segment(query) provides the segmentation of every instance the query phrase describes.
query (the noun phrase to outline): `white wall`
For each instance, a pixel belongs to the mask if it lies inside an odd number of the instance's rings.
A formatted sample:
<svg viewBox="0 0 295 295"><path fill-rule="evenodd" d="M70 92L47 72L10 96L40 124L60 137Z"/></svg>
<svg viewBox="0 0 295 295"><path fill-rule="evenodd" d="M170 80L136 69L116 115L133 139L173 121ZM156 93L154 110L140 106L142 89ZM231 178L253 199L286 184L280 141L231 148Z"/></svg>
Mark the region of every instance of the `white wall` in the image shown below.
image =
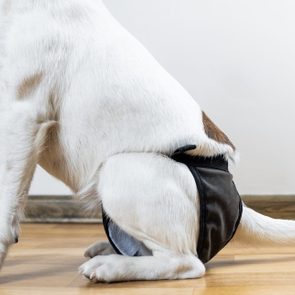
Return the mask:
<svg viewBox="0 0 295 295"><path fill-rule="evenodd" d="M295 1L251 0L244 1L234 0L205 0L105 0L106 4L123 25L129 29L184 86L223 130L230 136L240 151L241 159L239 166L235 169L235 180L242 194L295 194L294 168L295 164L295 126L294 122L295 102ZM38 171L31 192L43 194L50 193L66 193L63 187L47 178Z"/></svg>

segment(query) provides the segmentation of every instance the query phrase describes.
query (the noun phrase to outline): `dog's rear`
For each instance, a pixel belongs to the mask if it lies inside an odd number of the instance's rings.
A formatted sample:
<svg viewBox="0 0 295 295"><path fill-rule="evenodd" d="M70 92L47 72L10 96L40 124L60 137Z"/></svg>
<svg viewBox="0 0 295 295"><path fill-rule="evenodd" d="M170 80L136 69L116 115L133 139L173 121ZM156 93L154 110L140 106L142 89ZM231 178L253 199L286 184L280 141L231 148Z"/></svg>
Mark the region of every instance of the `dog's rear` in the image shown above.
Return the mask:
<svg viewBox="0 0 295 295"><path fill-rule="evenodd" d="M295 221L291 220L274 219L263 215L249 208L243 204L243 211L240 223L234 238L238 240L242 241L246 243L251 243L256 245L263 244L273 244L286 245L295 244ZM203 113L203 120L204 128L209 138L210 138L217 142L227 144L235 150L235 147L226 135Z"/></svg>

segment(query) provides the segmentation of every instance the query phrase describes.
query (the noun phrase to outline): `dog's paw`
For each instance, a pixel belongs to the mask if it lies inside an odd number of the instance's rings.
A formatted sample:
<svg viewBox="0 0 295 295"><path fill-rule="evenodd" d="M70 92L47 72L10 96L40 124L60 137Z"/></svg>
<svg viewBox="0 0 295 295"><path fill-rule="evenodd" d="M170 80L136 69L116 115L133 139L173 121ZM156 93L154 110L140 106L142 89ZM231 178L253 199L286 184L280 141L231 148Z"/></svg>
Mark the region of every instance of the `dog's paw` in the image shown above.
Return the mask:
<svg viewBox="0 0 295 295"><path fill-rule="evenodd" d="M106 255L115 254L115 252L109 242L103 241L105 242L97 242L89 246L86 250L84 254L85 258L86 257L92 258L98 255Z"/></svg>
<svg viewBox="0 0 295 295"><path fill-rule="evenodd" d="M93 282L109 282L118 281L119 277L118 276L118 267L117 269L118 264L122 258L120 255L110 255L106 256L97 256L91 259L82 265L80 266L79 270L80 274L81 274Z"/></svg>
<svg viewBox="0 0 295 295"><path fill-rule="evenodd" d="M2 268L4 261L8 251L8 248L13 244L18 242L19 227L19 223L18 222L14 220L11 222L7 222L7 219L2 219L1 217L0 222L0 269Z"/></svg>

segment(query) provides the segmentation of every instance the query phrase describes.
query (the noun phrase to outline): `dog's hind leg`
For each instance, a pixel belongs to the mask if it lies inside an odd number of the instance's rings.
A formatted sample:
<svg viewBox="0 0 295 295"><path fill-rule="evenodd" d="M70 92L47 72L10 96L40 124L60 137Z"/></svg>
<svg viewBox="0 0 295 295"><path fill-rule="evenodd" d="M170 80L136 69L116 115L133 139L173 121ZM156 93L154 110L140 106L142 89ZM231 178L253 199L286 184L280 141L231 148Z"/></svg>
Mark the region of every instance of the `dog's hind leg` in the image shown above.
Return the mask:
<svg viewBox="0 0 295 295"><path fill-rule="evenodd" d="M38 122L36 107L32 102L26 101L12 101L6 100L10 103L1 108L0 137L0 268L1 268L9 246L18 241L19 223L19 216L22 210L25 198L28 192L31 180L36 166L38 154L47 130L52 123L44 123Z"/></svg>
<svg viewBox="0 0 295 295"><path fill-rule="evenodd" d="M102 281L103 282L128 281L133 280L165 280L197 278L203 276L205 272L205 267L199 259L193 255L184 255L173 253L169 254L169 253L154 252L153 256L131 257L114 254L105 256L97 256L81 266L80 270L83 274L85 276L94 282Z"/></svg>
<svg viewBox="0 0 295 295"><path fill-rule="evenodd" d="M199 206L196 185L192 176L187 167L168 158L160 155L149 153L129 153L114 156L107 160L100 172L98 190L105 210L111 219L130 235L143 243L152 252L152 256L132 257L117 255L97 256L91 259L80 267L80 272L94 281L104 281L108 282L128 280L149 280L194 278L201 277L205 271L205 267L196 254L196 247L199 229L198 224Z"/></svg>

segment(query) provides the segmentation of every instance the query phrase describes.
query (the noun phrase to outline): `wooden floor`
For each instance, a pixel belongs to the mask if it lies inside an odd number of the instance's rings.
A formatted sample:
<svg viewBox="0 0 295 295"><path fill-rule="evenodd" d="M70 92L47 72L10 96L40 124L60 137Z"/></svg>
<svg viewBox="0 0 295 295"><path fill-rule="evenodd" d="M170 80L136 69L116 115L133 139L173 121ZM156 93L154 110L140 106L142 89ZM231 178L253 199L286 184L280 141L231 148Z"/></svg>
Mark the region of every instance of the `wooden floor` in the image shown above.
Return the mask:
<svg viewBox="0 0 295 295"><path fill-rule="evenodd" d="M277 294L281 295L288 294L295 295L295 247L281 248L267 248L259 249L242 247L234 243L230 244L213 260L207 266L207 275L201 279L197 279L177 281L135 282L108 284L92 284L78 274L77 270L79 265L86 260L83 256L84 250L87 246L98 239L103 240L105 237L101 226L85 224L81 225L74 224L60 225L24 224L22 228L22 235L19 243L12 248L0 276L0 294L11 295L50 295L61 294L65 295L102 294L124 294L128 295L139 294L165 295L208 294L228 295L235 294L244 295L251 294L268 295Z"/></svg>

